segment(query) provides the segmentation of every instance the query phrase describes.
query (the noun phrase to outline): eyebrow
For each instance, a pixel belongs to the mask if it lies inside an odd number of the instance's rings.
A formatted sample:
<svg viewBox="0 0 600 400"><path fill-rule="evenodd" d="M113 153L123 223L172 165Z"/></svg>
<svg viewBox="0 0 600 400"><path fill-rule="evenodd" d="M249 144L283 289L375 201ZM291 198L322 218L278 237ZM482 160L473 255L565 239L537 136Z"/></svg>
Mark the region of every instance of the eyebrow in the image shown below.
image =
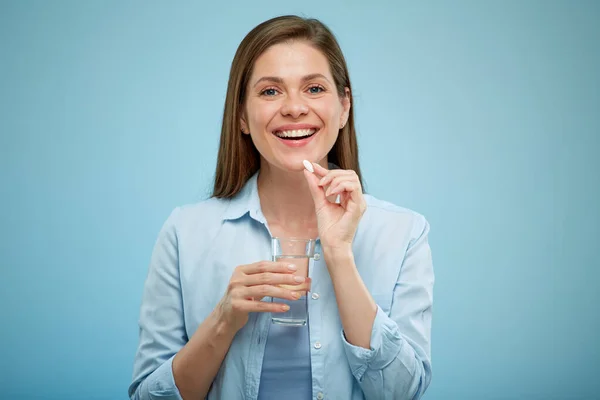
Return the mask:
<svg viewBox="0 0 600 400"><path fill-rule="evenodd" d="M253 87L255 87L261 82L265 81L274 82L279 84L283 84L283 79L279 77L273 76L266 76L259 79L254 83ZM329 81L325 75L318 73L313 73L302 77L301 81L304 82L319 78L325 79L328 83Z"/></svg>

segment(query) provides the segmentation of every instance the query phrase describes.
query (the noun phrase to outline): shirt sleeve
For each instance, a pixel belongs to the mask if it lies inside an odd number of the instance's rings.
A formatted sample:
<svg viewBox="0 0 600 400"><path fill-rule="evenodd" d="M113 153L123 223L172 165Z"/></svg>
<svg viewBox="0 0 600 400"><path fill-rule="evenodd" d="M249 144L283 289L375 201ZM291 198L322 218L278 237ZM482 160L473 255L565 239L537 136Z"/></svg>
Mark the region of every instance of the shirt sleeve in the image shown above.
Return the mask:
<svg viewBox="0 0 600 400"><path fill-rule="evenodd" d="M371 333L370 350L348 343L342 329L342 338L347 358L353 374L361 387L366 399L381 400L418 399L423 395L431 380L430 344L431 340L432 298L434 279L431 253L428 241L429 225L425 218L419 215L414 220L411 237L394 289L391 307L388 314L379 305Z"/></svg>
<svg viewBox="0 0 600 400"><path fill-rule="evenodd" d="M133 379L128 391L130 399L135 400L183 400L175 384L172 369L172 361L174 356L187 342L187 337L184 326L183 309L179 274L178 255L178 247L176 229L176 221L179 209L175 209L164 224L159 234L153 250L148 272L144 286L139 321L139 341L133 368Z"/></svg>

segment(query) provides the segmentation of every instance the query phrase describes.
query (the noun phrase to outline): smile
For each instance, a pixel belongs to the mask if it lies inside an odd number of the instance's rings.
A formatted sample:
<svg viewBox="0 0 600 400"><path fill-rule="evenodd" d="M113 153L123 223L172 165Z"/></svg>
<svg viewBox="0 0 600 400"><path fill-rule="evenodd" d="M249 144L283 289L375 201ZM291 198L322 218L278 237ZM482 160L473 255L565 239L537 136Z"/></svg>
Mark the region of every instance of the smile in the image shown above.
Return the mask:
<svg viewBox="0 0 600 400"><path fill-rule="evenodd" d="M308 138L314 135L317 131L317 129L297 129L293 130L283 130L272 132L279 138L285 140L300 140Z"/></svg>

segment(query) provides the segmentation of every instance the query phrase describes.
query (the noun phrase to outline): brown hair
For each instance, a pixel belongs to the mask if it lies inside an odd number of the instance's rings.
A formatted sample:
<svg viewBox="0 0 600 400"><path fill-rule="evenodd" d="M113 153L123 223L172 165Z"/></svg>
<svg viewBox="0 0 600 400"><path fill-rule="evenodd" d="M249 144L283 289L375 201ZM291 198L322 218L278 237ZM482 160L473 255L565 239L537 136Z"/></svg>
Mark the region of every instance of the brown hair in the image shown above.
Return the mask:
<svg viewBox="0 0 600 400"><path fill-rule="evenodd" d="M280 16L261 23L248 33L239 46L232 62L225 103L213 193L212 197L227 198L235 196L242 188L247 181L260 168L260 156L249 135L241 134L240 116L245 102L246 89L256 59L272 45L293 40L305 40L325 55L328 61L339 97L345 96L345 87L349 88L351 105L347 124L340 130L337 140L328 155L328 161L344 169L354 170L362 182L358 158L358 149L353 115L352 92L347 66L339 44L330 30L318 20L302 18L297 16Z"/></svg>

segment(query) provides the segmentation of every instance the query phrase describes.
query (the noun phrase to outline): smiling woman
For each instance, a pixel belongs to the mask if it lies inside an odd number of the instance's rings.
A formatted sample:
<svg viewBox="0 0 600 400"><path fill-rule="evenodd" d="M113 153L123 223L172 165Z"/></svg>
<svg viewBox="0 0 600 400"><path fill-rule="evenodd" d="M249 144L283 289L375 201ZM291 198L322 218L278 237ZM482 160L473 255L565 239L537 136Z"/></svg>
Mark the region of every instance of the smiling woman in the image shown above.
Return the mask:
<svg viewBox="0 0 600 400"><path fill-rule="evenodd" d="M423 216L363 193L348 71L341 49L331 31L318 20L285 15L260 24L242 40L232 63L224 111L213 196L205 201L176 208L161 229L151 260L140 315L140 338L129 395L133 399L335 399L419 399L431 383L430 341L432 294L434 278L428 238L429 225ZM288 240L313 244L306 266L292 257L285 263L272 256L271 243ZM281 325L289 306L303 302L307 316L299 326Z"/></svg>

